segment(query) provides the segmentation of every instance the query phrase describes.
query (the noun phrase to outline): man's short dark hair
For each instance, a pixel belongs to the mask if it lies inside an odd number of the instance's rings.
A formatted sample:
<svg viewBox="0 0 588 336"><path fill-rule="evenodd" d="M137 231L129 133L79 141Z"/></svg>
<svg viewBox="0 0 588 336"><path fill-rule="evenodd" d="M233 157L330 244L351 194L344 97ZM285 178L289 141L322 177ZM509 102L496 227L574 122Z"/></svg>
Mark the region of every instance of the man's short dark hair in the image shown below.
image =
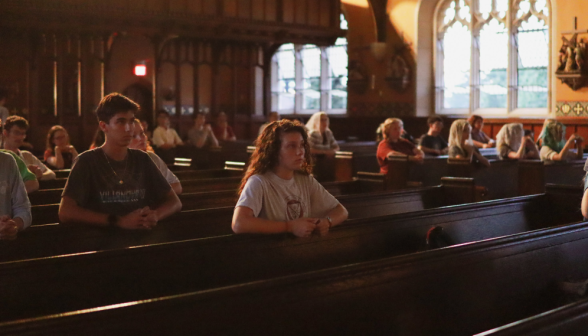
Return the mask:
<svg viewBox="0 0 588 336"><path fill-rule="evenodd" d="M427 121L428 125L431 125L437 122L439 122L443 123L443 121L442 117L437 115L432 115L434 116L430 116Z"/></svg>
<svg viewBox="0 0 588 336"><path fill-rule="evenodd" d="M8 132L10 131L12 127L16 126L27 131L29 126L28 122L25 118L18 116L14 115L8 117L4 126L4 129Z"/></svg>
<svg viewBox="0 0 588 336"><path fill-rule="evenodd" d="M163 115L164 115L169 118L170 116L170 114L165 110L158 110L157 115L156 117L158 118Z"/></svg>
<svg viewBox="0 0 588 336"><path fill-rule="evenodd" d="M102 122L108 123L112 117L118 113L132 111L136 113L140 111L140 106L136 103L127 97L119 93L111 93L102 98L96 110L96 114L99 121L104 121Z"/></svg>

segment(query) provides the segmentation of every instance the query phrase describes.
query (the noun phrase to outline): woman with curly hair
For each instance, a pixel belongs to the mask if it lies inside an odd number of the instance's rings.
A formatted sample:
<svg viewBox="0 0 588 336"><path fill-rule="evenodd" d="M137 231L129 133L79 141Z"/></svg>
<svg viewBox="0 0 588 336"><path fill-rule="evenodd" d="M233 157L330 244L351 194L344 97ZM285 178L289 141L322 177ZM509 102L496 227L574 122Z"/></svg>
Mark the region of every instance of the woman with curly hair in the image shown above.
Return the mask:
<svg viewBox="0 0 588 336"><path fill-rule="evenodd" d="M232 228L235 233L277 233L288 232L300 237L310 236L314 231L324 236L332 226L342 223L348 216L347 210L311 176L311 156L305 126L296 121L283 120L270 123L256 140L256 148L250 160L250 164L239 189L239 198L233 215Z"/></svg>

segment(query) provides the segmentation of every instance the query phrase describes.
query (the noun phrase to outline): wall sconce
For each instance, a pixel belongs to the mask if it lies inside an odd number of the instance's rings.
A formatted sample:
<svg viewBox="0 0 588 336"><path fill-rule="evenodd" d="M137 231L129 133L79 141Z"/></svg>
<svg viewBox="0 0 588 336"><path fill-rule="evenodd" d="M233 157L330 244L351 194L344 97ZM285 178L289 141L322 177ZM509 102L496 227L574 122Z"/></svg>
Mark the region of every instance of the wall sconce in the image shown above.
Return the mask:
<svg viewBox="0 0 588 336"><path fill-rule="evenodd" d="M370 44L370 49L374 57L377 61L382 61L384 58L386 54L386 43L384 42L375 42Z"/></svg>

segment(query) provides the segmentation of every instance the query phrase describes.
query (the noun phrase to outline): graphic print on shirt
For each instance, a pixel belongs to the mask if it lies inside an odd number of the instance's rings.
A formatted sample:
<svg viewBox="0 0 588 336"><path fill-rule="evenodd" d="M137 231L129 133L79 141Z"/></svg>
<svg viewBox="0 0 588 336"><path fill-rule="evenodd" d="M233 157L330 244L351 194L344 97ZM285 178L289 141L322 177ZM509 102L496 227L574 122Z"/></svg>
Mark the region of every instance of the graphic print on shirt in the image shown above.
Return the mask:
<svg viewBox="0 0 588 336"><path fill-rule="evenodd" d="M300 197L293 195L286 197L287 211L287 216L288 220L292 220L304 217L304 208L305 206Z"/></svg>
<svg viewBox="0 0 588 336"><path fill-rule="evenodd" d="M120 203L137 202L142 201L145 197L145 189L135 189L135 190L113 191L115 190L103 191L99 191L101 202L104 203Z"/></svg>

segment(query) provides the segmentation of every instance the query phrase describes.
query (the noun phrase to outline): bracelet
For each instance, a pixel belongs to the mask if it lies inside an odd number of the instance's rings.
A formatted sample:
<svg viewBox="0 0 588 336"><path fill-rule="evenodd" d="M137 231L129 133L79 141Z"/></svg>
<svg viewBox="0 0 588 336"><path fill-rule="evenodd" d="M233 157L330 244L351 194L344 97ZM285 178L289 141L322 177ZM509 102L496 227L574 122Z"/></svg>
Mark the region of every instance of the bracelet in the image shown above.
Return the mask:
<svg viewBox="0 0 588 336"><path fill-rule="evenodd" d="M329 227L330 229L332 225L332 221L330 217L330 216L326 216L326 218L329 223Z"/></svg>

